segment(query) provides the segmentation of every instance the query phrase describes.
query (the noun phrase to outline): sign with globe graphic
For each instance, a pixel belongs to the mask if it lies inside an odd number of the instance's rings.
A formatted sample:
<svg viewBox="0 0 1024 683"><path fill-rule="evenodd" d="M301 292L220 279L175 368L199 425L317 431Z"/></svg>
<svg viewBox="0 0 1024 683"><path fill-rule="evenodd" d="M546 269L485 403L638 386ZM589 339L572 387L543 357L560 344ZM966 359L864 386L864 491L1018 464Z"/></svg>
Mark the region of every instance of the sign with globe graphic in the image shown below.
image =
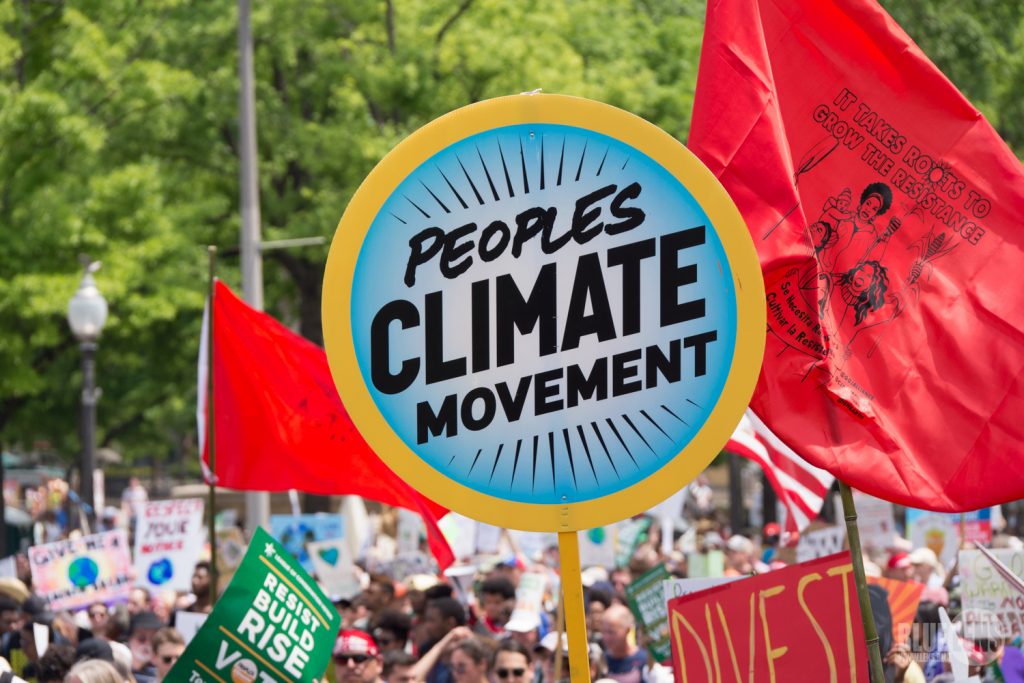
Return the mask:
<svg viewBox="0 0 1024 683"><path fill-rule="evenodd" d="M34 591L47 602L53 611L82 609L96 602L112 603L126 600L132 584L131 571L131 560L127 535L123 529L53 543L37 545L29 548L28 553Z"/></svg>
<svg viewBox="0 0 1024 683"><path fill-rule="evenodd" d="M72 561L68 567L68 578L71 584L79 588L86 588L95 584L99 576L99 567L95 560L90 557L83 557Z"/></svg>

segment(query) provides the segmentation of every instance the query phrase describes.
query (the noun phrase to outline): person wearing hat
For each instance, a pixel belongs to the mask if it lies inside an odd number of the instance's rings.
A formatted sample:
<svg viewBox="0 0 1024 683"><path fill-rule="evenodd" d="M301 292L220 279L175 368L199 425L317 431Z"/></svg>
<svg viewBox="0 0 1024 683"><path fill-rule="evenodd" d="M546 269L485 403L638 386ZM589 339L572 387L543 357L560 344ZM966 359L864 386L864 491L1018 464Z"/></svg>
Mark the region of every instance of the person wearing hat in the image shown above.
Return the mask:
<svg viewBox="0 0 1024 683"><path fill-rule="evenodd" d="M929 587L942 587L945 580L945 570L934 551L929 548L918 548L909 554L908 559L912 566L912 579Z"/></svg>
<svg viewBox="0 0 1024 683"><path fill-rule="evenodd" d="M332 652L335 670L335 683L384 683L381 677L382 669L382 659L378 646L370 636L364 632L350 629L342 631L337 638Z"/></svg>
<svg viewBox="0 0 1024 683"><path fill-rule="evenodd" d="M883 574L885 578L905 581L909 581L913 580L913 566L909 558L909 554L905 552L896 552L890 556Z"/></svg>
<svg viewBox="0 0 1024 683"><path fill-rule="evenodd" d="M146 611L134 614L129 623L128 645L132 656L132 672L138 683L156 683L158 673L152 663L153 655L152 640L157 631L163 627L163 623L155 613Z"/></svg>

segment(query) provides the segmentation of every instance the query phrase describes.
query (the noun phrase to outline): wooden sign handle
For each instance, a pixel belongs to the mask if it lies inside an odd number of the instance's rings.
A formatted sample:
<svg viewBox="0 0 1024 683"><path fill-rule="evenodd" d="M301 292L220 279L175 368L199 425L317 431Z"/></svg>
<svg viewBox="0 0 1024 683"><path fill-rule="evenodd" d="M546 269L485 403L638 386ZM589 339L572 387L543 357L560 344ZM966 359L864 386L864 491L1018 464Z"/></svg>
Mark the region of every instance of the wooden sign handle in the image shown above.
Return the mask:
<svg viewBox="0 0 1024 683"><path fill-rule="evenodd" d="M570 680L574 683L591 683L589 652L582 586L578 539L576 531L558 533L559 552L561 568L561 578L569 651L569 660Z"/></svg>

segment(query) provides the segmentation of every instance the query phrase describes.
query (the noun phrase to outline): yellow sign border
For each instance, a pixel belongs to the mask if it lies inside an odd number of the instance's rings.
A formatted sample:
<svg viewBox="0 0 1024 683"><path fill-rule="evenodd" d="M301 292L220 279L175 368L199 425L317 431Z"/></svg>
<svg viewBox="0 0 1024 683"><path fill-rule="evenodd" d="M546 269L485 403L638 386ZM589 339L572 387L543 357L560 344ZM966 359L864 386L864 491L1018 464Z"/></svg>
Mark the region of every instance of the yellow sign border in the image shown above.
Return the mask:
<svg viewBox="0 0 1024 683"><path fill-rule="evenodd" d="M323 334L331 373L347 411L369 445L393 471L427 497L451 509L490 524L530 531L564 532L597 527L638 514L670 496L698 475L722 449L746 409L759 373L765 345L766 313L764 286L759 262L745 223L731 198L710 171L681 143L651 123L626 111L595 101L563 95L536 94L504 97L469 105L442 116L413 133L385 156L361 184L341 218L329 251L323 286L322 313ZM704 425L687 446L654 474L620 491L589 501L561 504L541 504L510 501L470 489L434 469L402 441L381 414L363 380L356 355L351 326L352 285L357 261L366 233L383 204L407 175L436 153L467 137L494 128L527 123L567 125L587 129L619 140L643 152L666 169L690 191L713 223L728 259L736 290L737 343L724 389Z"/></svg>

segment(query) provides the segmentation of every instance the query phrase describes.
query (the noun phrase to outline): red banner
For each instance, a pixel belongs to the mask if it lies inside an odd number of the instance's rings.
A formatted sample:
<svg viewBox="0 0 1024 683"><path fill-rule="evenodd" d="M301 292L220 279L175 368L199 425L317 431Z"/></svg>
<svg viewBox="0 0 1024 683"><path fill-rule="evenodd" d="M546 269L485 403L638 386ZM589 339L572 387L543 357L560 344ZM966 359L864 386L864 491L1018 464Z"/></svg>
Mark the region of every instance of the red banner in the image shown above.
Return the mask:
<svg viewBox="0 0 1024 683"><path fill-rule="evenodd" d="M831 681L841 683L868 682L867 655L849 552L845 552L675 598L668 605L676 683L702 683L713 680L725 683L754 683L774 681Z"/></svg>
<svg viewBox="0 0 1024 683"><path fill-rule="evenodd" d="M1018 464L1024 425L1024 289L1011 284L1024 265L1024 168L986 120L948 81L875 0L716 0L709 2L689 145L725 186L741 211L757 246L765 280L769 331L762 372L750 408L778 438L807 460L867 494L913 507L957 513L1024 497L1024 478L1004 476Z"/></svg>

